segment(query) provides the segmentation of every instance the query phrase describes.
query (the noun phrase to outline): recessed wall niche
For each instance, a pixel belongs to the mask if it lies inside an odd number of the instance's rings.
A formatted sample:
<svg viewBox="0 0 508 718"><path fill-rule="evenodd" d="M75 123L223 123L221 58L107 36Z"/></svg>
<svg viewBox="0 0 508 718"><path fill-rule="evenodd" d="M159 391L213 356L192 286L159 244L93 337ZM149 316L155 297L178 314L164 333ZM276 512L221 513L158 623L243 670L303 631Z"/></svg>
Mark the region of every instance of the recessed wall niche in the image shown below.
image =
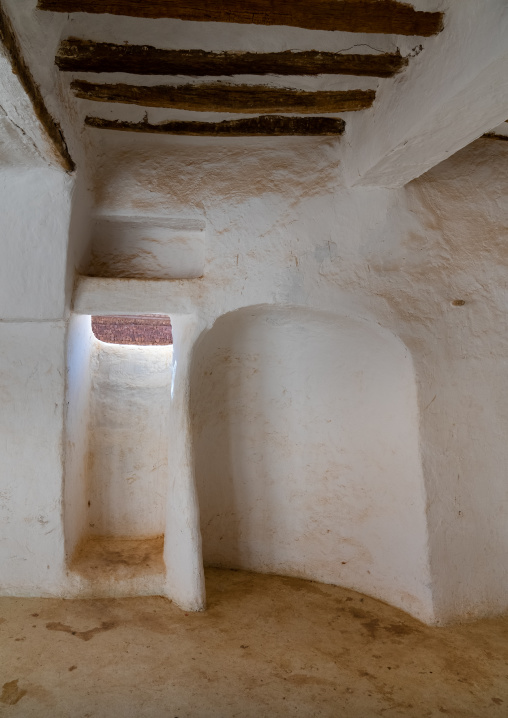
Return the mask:
<svg viewBox="0 0 508 718"><path fill-rule="evenodd" d="M163 217L122 216L99 216L94 221L93 228L91 260L88 275L97 277L151 279L188 279L200 277L204 274L206 241L205 221L198 219L178 219Z"/></svg>
<svg viewBox="0 0 508 718"><path fill-rule="evenodd" d="M172 360L173 355L171 324L169 316L142 316L99 317L73 316L69 337L66 481L65 488L65 527L67 560L70 569L84 587L88 586L94 595L122 595L162 593L165 574L163 556L170 446L169 426L171 406Z"/></svg>

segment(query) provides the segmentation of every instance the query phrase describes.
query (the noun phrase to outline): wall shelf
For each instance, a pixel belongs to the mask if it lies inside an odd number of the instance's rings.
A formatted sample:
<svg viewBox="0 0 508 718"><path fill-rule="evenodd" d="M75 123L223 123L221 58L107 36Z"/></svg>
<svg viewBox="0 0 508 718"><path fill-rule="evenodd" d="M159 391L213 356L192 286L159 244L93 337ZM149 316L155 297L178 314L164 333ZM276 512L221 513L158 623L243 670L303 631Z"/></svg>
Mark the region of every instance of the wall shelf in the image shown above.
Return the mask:
<svg viewBox="0 0 508 718"><path fill-rule="evenodd" d="M206 247L206 224L203 220L174 218L164 216L100 215L93 220L91 263L86 274L98 277L154 279L187 279L200 277L204 274Z"/></svg>
<svg viewBox="0 0 508 718"><path fill-rule="evenodd" d="M116 278L102 278L79 276L75 287L73 301L73 310L74 314L97 315L144 314L193 314L201 306L206 305L206 294L203 290L206 285L204 278L181 280L151 280Z"/></svg>

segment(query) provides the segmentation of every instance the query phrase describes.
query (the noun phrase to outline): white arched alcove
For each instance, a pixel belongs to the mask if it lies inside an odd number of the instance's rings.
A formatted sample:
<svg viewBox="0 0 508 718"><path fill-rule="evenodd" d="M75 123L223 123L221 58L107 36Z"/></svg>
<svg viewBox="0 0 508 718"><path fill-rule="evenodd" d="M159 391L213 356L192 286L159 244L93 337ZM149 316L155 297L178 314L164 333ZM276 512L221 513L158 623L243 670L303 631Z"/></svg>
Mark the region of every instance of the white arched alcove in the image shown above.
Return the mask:
<svg viewBox="0 0 508 718"><path fill-rule="evenodd" d="M396 605L429 623L433 620L423 479L419 451L419 429L413 361L403 342L376 324L297 307L279 308L266 305L242 309L222 316L196 345L191 374L191 410L193 425L195 464L205 564L302 577L353 588Z"/></svg>

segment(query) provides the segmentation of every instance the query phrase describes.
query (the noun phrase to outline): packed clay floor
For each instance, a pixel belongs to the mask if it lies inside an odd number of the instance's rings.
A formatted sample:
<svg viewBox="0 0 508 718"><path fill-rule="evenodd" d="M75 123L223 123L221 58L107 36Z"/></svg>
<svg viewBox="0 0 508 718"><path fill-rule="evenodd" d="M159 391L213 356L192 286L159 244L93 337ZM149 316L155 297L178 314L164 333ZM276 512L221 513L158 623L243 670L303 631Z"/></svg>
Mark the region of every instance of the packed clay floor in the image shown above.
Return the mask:
<svg viewBox="0 0 508 718"><path fill-rule="evenodd" d="M0 598L0 715L15 718L252 718L282 716L346 718L458 716L466 718L508 715L508 617L441 628L429 628L396 609L352 591L298 579L254 574L241 571L209 569L207 573L208 609L202 613L186 613L162 597L89 600Z"/></svg>

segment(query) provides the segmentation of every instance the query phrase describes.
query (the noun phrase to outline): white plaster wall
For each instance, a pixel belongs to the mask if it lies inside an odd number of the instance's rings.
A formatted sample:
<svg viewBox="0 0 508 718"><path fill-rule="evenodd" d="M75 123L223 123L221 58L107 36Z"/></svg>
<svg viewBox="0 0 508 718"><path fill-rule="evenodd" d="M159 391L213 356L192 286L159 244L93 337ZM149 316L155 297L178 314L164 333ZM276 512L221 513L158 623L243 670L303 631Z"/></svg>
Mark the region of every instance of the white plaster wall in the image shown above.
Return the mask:
<svg viewBox="0 0 508 718"><path fill-rule="evenodd" d="M418 421L415 380L410 354L399 341L374 325L306 310L262 307L242 310L221 318L197 346L192 388L192 414L195 427L195 461L200 502L204 560L206 564L299 576L356 588L428 619L432 619L423 482L418 445Z"/></svg>
<svg viewBox="0 0 508 718"><path fill-rule="evenodd" d="M116 277L127 277L167 279L202 277L205 260L205 226L203 222L192 220L171 221L166 218L150 217L145 215L140 217L97 217L94 223L92 257L91 265L87 272L95 276Z"/></svg>
<svg viewBox="0 0 508 718"><path fill-rule="evenodd" d="M67 345L66 423L65 427L66 443L64 510L66 550L67 561L71 558L78 543L87 533L87 515L89 452L89 439L91 392L91 364L92 352L97 342L91 330L91 317L86 315L73 315L69 322Z"/></svg>
<svg viewBox="0 0 508 718"><path fill-rule="evenodd" d="M20 166L26 165L44 167L45 163L38 153L35 147L8 116L5 112L0 112L0 165L2 168Z"/></svg>
<svg viewBox="0 0 508 718"><path fill-rule="evenodd" d="M95 341L92 360L91 401L89 435L89 448L87 512L87 530L90 535L147 537L164 533L169 465L169 421L172 369L172 347L116 345ZM178 467L170 467L177 472Z"/></svg>
<svg viewBox="0 0 508 718"><path fill-rule="evenodd" d="M51 166L61 168L61 160L35 110L31 99L27 94L17 73L13 70L10 54L2 44L0 49L0 165L4 165L47 168ZM6 7L2 4L2 12L6 13ZM16 4L19 11L20 2Z"/></svg>
<svg viewBox="0 0 508 718"><path fill-rule="evenodd" d="M64 412L66 372L66 316L70 297L69 274L67 260L73 179L60 170L41 166L40 159L3 154L0 178L0 397L0 593L10 595L61 595L65 590L65 557L63 516Z"/></svg>
<svg viewBox="0 0 508 718"><path fill-rule="evenodd" d="M244 141L223 142L125 137L112 133L96 141L100 158L95 171L95 202L100 212L205 217L210 233L204 279L188 282L149 283L96 281L81 284L76 300L80 311L109 310L195 313L209 326L225 312L257 304L295 304L380 324L402 338L412 355L417 379L423 469L428 501L427 511L435 617L440 622L496 613L508 609L504 562L508 546L503 511L505 505L506 425L503 397L505 357L506 269L508 150L505 143L479 140L403 190L345 189L342 178L340 143L328 140ZM465 306L452 306L455 299L464 299Z"/></svg>
<svg viewBox="0 0 508 718"><path fill-rule="evenodd" d="M66 307L65 289L67 268L67 251L69 239L69 220L71 209L72 178L57 169L34 169L28 170L9 169L0 172L0 231L1 241L0 284L0 315L5 319L23 320L28 319L43 320L64 318Z"/></svg>
<svg viewBox="0 0 508 718"><path fill-rule="evenodd" d="M164 558L166 566L166 595L178 605L186 610L203 610L206 606L206 599L199 524L199 508L195 482L189 400L190 390L191 358L195 342L205 327L203 319L192 315L173 315L171 317L173 332L173 371L171 391L170 431L171 453L171 469L168 474L168 485L164 550Z"/></svg>
<svg viewBox="0 0 508 718"><path fill-rule="evenodd" d="M75 179L58 169L40 166L40 161L4 154L0 175L0 376L3 384L0 427L0 493L3 516L0 522L0 592L15 595L62 595L66 591L63 493L64 489L64 461L67 443L64 439L67 317L75 275L76 258L86 251L87 225L82 216L83 196L88 197L86 186L76 192ZM74 510L71 505L65 535L73 542L80 530L72 524ZM71 361L78 364L83 357L76 357Z"/></svg>
<svg viewBox="0 0 508 718"><path fill-rule="evenodd" d="M401 337L412 354L417 378L422 458L427 496L433 598L438 622L490 614L508 609L504 564L508 540L502 508L505 504L506 426L503 389L505 383L506 235L508 225L506 200L508 148L502 142L478 141L403 190L344 188L341 143L333 140L297 139L215 141L208 139L154 138L86 132L86 140L98 153L89 170L94 179L95 212L110 215L152 215L206 220L209 234L204 278L187 282L112 282L95 280L79 285L76 312L179 312L196 316L198 326L211 327L216 318L238 308L261 304L296 305L379 324ZM43 319L61 318L68 309L69 268L79 262L63 258L69 235L69 186L64 176L51 169L25 175L10 169L2 173L2 255L0 313L3 319L38 319L43 342L55 333ZM16 574L7 574L10 590L41 586L37 561L16 585ZM24 407L26 393L24 368L8 387L11 395ZM6 345L5 365L8 376L15 361L25 363L24 352ZM45 414L51 415L54 404L50 388L44 387ZM77 228L86 217L86 204L75 203ZM77 257L86 255L85 232L75 246ZM31 514L38 515L39 498L27 494ZM64 418L51 435L50 444L60 441ZM16 504L12 516L23 522L23 509ZM26 439L24 425L18 424L18 443ZM10 442L0 457L9 465ZM464 307L451 306L454 299L464 299ZM10 527L1 537L9 542ZM18 480L29 482L30 471Z"/></svg>
<svg viewBox="0 0 508 718"><path fill-rule="evenodd" d="M382 322L389 326L385 302L362 291L355 266L366 249L390 238L393 229L392 216L399 197L392 191L347 190L343 187L339 144L333 140L231 140L226 143L200 138L185 139L124 137L125 133L112 133L98 141L98 163L94 173L96 212L111 215L139 214L205 218L209 236L204 278L187 282L116 282L90 280L91 295L77 294L78 311L134 311L194 314L204 326L211 326L216 318L234 309L260 304L297 305L340 314L348 319L376 324L383 309ZM387 550L380 565L390 570L390 579L400 568L401 572L391 588L381 575L381 567L372 567L380 557L372 546L376 520L373 516L369 537L347 536L372 553L357 571L340 562L340 577L329 568L311 568L321 549L310 542L304 567L300 562L293 528L283 535L284 552L275 557L259 556L250 565L265 570L278 570L339 581L385 598L428 621L433 617L425 538L425 510L423 480L417 478L418 465L412 464L409 473L417 492L409 509L407 492L404 505L414 519L390 545L385 532ZM257 450L242 442L235 457L243 466L253 467L252 452L257 451L262 463L265 449L261 436ZM267 476L275 482L276 469L285 470L284 463L276 458L276 447L269 454ZM404 561L400 547L416 536L411 555L418 558L410 568ZM281 370L277 361L287 364L282 345L262 376ZM309 473L325 471L329 466L314 449ZM294 409L292 427L286 429L286 436L302 432ZM310 358L303 355L304 374L318 377L309 370ZM316 423L328 429L321 413L315 408ZM299 493L311 502L312 495L308 485ZM337 281L334 268L339 267L347 281ZM185 506L190 526L193 509L190 504ZM324 500L324 491L315 495L316 502ZM248 392L243 403L248 406L251 396ZM272 500L282 502L275 490ZM280 481L287 487L285 472ZM301 476L309 476L303 466ZM321 516L330 521L324 510Z"/></svg>
<svg viewBox="0 0 508 718"><path fill-rule="evenodd" d="M0 266L0 315L14 319L60 319L67 315L70 305L76 270L83 271L89 263L91 200L86 159L86 144L82 143L68 92L62 92L62 77L53 60L65 28L66 16L55 13L44 13L36 10L37 0L5 0L3 7L10 20L19 43L22 55L36 83L41 90L47 110L58 125L78 170L72 173L63 171L60 156L37 117L32 105L4 53L0 50L0 218L3 254Z"/></svg>
<svg viewBox="0 0 508 718"><path fill-rule="evenodd" d="M86 167L77 172L74 178L71 201L71 206L69 220L69 229L65 283L65 306L68 310L72 304L72 297L78 273L85 274L90 262L92 230L93 204L93 198L90 188L90 182L87 176L87 171Z"/></svg>
<svg viewBox="0 0 508 718"><path fill-rule="evenodd" d="M473 1L422 0L418 8L447 10L447 29L429 41L404 74L379 83L378 101L371 112L347 115L348 133L342 140L293 138L244 139L164 138L84 130L78 143L69 131L87 111L141 119L145 109L96 106L67 102L69 76L59 77L52 63L61 35L153 44L214 49L344 49L364 40L377 49L411 51L415 38L368 37L277 28L219 26L213 35L200 23L156 22L79 14L70 17L35 11L35 0L6 1L31 66L52 111L61 112L66 135L81 162L78 181L42 165L3 119L0 230L2 241L0 277L0 373L3 389L0 464L2 471L1 591L47 593L63 591L62 457L65 327L75 269L88 266L90 200L87 183L93 183L95 211L106 215L146 215L206 219L209 235L204 278L190 282L90 282L79 285L76 311L179 312L193 316L178 372L179 441L173 490L185 499L173 505L175 538L184 536L172 576L183 586L181 568L192 560L194 605L202 605L195 499L189 465L191 454L187 409L189 357L195 337L224 313L258 304L297 305L346 317L343 322L378 324L401 337L413 356L417 384L422 465L426 492L432 591L437 622L507 611L506 464L506 307L508 143L477 142L402 190L345 188L344 170L355 183L355 174L393 185L416 174L505 115L505 27L508 16L503 0L489 0L485 9ZM276 357L287 359L283 346L274 345L263 376L284 378ZM294 337L288 345L305 368L312 361ZM149 110L150 121L182 117L181 112ZM382 559L405 572L398 546ZM250 467L253 449L244 443L235 460ZM424 560L415 579L423 597L428 575ZM300 437L301 406L286 436ZM318 89L324 79L301 80L301 87ZM38 168L24 173L13 165L32 161ZM75 372L83 377L87 356L81 356ZM408 604L410 610L427 619L431 613ZM255 374L244 382L245 391L253 392ZM321 468L322 456L314 452L314 467ZM296 562L299 557L288 552L283 560ZM315 409L316 426L325 414ZM85 395L76 390L77 405ZM336 450L329 436L328 451ZM463 307L450 303L463 298Z"/></svg>
<svg viewBox="0 0 508 718"><path fill-rule="evenodd" d="M370 296L382 322L394 328L412 352L418 383L422 459L428 498L428 524L435 610L438 623L499 613L508 610L508 587L505 567L508 548L505 513L508 497L506 479L508 427L505 396L507 344L506 321L508 298L506 287L508 220L508 149L506 143L480 139L396 194L392 220L376 243L366 243L353 263L330 262L323 271L341 287L354 281L357 290ZM454 300L465 302L461 307L453 304Z"/></svg>
<svg viewBox="0 0 508 718"><path fill-rule="evenodd" d="M508 498L507 474L508 450L506 439L508 428L508 364L506 356L477 357L452 355L449 351L428 354L422 366L422 454L429 495L428 519L436 611L440 623L501 613L507 611L508 580L506 568L508 545L508 527L506 517Z"/></svg>
<svg viewBox="0 0 508 718"><path fill-rule="evenodd" d="M26 322L22 323L0 323L0 594L5 595L48 595L61 593L64 583L64 543L62 511L63 426L65 379L65 352L66 328L64 323L51 322L43 323Z"/></svg>
<svg viewBox="0 0 508 718"><path fill-rule="evenodd" d="M506 510L508 503L508 485L506 480L508 419L508 339L506 317L508 305L506 282L508 267L508 149L503 142L480 140L430 172L420 182L411 184L407 192L411 212L417 212L422 226L410 239L411 244L419 246L427 264L415 275L414 294L420 299L413 306L418 311L424 297L423 290L427 286L427 316L432 317L431 325L419 330L426 346L415 354L420 387L422 455L429 496L429 527L436 610L443 623L461 617L468 619L507 611L508 579L505 568L508 545ZM451 306L452 299L464 300L464 306Z"/></svg>
<svg viewBox="0 0 508 718"><path fill-rule="evenodd" d="M347 176L351 184L401 187L470 143L506 119L508 83L507 77L508 59L506 36L508 29L508 10L504 0L438 0L432 9L444 10L444 30L437 35L414 43L408 67L401 73L380 83L375 102L369 110L359 113L348 123L344 157Z"/></svg>

